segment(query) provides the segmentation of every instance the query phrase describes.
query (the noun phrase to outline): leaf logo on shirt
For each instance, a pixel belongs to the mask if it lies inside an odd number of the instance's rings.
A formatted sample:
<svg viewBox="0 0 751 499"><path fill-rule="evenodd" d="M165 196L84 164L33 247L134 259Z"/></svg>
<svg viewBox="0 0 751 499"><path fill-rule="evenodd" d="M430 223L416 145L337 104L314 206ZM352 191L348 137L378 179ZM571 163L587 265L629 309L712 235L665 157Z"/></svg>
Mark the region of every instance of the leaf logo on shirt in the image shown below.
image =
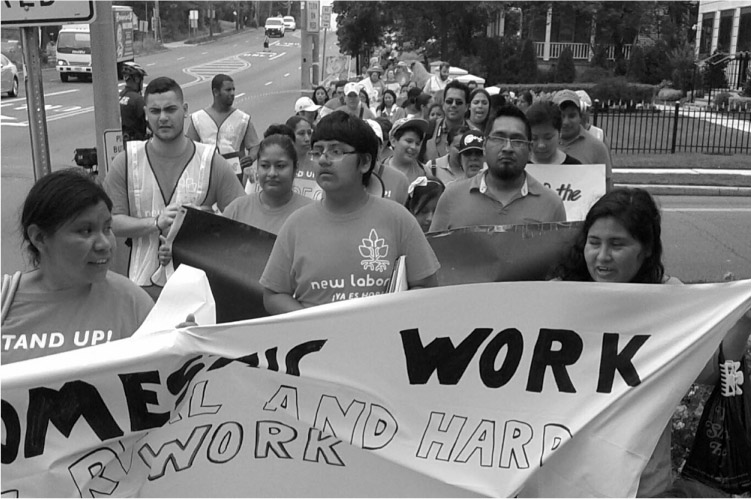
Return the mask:
<svg viewBox="0 0 751 499"><path fill-rule="evenodd" d="M386 271L390 261L385 259L388 253L388 246L383 238L379 238L375 229L371 229L368 239L362 239L362 245L359 246L359 251L361 255L365 259L360 262L364 270L371 270L379 272Z"/></svg>

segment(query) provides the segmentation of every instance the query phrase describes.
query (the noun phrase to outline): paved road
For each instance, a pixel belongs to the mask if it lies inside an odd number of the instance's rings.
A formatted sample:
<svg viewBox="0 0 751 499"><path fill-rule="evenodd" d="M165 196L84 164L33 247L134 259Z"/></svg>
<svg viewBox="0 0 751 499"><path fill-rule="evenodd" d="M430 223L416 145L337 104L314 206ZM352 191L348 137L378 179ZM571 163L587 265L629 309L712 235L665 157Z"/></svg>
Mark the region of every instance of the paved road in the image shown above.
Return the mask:
<svg viewBox="0 0 751 499"><path fill-rule="evenodd" d="M230 37L202 46L176 46L166 52L138 58L151 76L170 75L183 85L186 99L192 111L210 105L211 97L209 79L218 71L232 72L237 88L236 106L251 114L259 134L272 122L281 122L291 115L294 101L300 94L300 52L298 31L282 39L275 40L267 54L262 49L263 38L259 31ZM665 196L660 198L664 208L663 236L667 271L688 282L721 280L729 272L736 278L751 278L751 198ZM29 149L28 128L22 125L26 118L23 99L3 99L0 105L2 132L2 157L0 161L2 176L2 273L26 268L20 250L20 239L16 231L19 207L32 183L31 155ZM54 71L46 71L44 79L53 169L71 166L74 147L94 146L92 83L74 82L62 84ZM335 36L329 36L326 54L333 55Z"/></svg>

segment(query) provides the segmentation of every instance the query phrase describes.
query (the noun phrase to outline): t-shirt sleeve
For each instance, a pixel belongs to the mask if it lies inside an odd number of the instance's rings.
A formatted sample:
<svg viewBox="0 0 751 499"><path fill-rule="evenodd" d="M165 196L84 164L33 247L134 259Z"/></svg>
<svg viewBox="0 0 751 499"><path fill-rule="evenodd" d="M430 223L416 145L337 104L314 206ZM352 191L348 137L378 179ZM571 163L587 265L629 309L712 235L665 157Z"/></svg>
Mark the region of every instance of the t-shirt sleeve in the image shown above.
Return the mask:
<svg viewBox="0 0 751 499"><path fill-rule="evenodd" d="M285 293L290 295L294 294L295 286L292 274L292 267L293 249L290 218L283 225L278 235L273 247L262 275L259 281L261 285L270 290L277 293Z"/></svg>
<svg viewBox="0 0 751 499"><path fill-rule="evenodd" d="M407 281L411 283L427 278L436 273L440 268L440 264L433 250L422 231L416 219L405 210L405 232L406 240L404 245L406 257Z"/></svg>
<svg viewBox="0 0 751 499"><path fill-rule="evenodd" d="M436 232L448 230L450 211L450 191L445 192L440 196L435 209L430 227L428 232Z"/></svg>
<svg viewBox="0 0 751 499"><path fill-rule="evenodd" d="M213 185L213 190L214 198L220 210L223 211L234 199L246 195L243 188L232 168L226 160L215 152L212 161L212 176L211 181Z"/></svg>
<svg viewBox="0 0 751 499"><path fill-rule="evenodd" d="M238 220L239 204L241 198L238 198L230 202L228 206L223 210L222 215L225 217L236 221Z"/></svg>
<svg viewBox="0 0 751 499"><path fill-rule="evenodd" d="M129 215L129 205L127 189L126 172L126 152L122 151L115 157L111 166L104 180L103 188L113 202L112 215Z"/></svg>

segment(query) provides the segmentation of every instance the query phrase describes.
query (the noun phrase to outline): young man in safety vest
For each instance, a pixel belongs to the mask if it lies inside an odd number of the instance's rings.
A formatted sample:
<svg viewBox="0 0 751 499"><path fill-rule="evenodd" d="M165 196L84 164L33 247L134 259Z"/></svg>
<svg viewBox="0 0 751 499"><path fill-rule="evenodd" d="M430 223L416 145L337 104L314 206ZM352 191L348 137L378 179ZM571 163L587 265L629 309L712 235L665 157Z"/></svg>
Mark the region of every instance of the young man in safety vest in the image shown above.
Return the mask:
<svg viewBox="0 0 751 499"><path fill-rule="evenodd" d="M251 166L256 159L260 140L249 115L233 106L235 95L235 87L232 78L224 74L218 74L212 80L213 104L206 108L192 113L186 136L197 142L216 145L219 153L229 162L238 178L242 181L242 172L244 168Z"/></svg>
<svg viewBox="0 0 751 499"><path fill-rule="evenodd" d="M211 207L215 202L221 211L234 199L245 194L226 159L218 155L214 146L195 142L184 135L184 121L188 106L184 101L181 88L172 78L160 77L151 81L145 91L145 112L154 137L146 141L130 141L123 152L116 156L104 182L104 188L113 201L113 231L116 236L128 238L132 241L127 277L144 288L153 296L159 295L150 279L159 268L158 250L160 245L160 236L167 234L181 205L192 205L196 207Z"/></svg>

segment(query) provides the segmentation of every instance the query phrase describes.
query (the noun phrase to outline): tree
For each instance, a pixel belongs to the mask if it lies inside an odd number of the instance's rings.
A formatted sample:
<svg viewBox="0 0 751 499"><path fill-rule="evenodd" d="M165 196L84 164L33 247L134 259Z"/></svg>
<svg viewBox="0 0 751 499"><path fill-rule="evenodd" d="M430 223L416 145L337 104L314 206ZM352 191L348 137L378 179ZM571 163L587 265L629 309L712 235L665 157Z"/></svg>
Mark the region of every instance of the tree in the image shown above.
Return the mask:
<svg viewBox="0 0 751 499"><path fill-rule="evenodd" d="M522 47L520 55L519 74L519 83L533 83L537 82L538 74L537 57L534 43L531 39L527 39L522 42Z"/></svg>
<svg viewBox="0 0 751 499"><path fill-rule="evenodd" d="M570 48L566 47L562 51L559 57L555 70L555 82L560 83L569 83L574 82L576 75L575 65L573 59L573 54Z"/></svg>
<svg viewBox="0 0 751 499"><path fill-rule="evenodd" d="M629 59L627 75L631 80L638 82L645 82L647 72L645 60L644 50L639 44L632 47L630 59Z"/></svg>
<svg viewBox="0 0 751 499"><path fill-rule="evenodd" d="M362 1L344 2L338 1L333 4L333 12L337 14L337 36L340 50L345 54L357 57L382 43L384 35L392 21L390 14L390 8L381 1Z"/></svg>

